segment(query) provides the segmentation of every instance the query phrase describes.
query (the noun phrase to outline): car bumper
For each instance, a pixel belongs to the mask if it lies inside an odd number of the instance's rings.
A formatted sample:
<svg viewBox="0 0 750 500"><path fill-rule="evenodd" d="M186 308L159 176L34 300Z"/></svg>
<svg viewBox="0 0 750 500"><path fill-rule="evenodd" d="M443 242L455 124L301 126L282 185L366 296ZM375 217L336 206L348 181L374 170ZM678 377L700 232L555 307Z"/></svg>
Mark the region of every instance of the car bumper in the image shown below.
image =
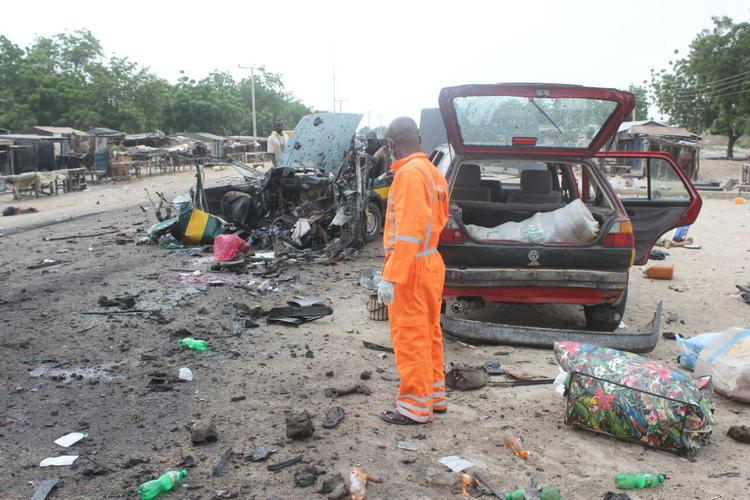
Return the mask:
<svg viewBox="0 0 750 500"><path fill-rule="evenodd" d="M469 269L447 268L443 295L447 298L458 297L479 297L492 302L548 303L593 305L598 304L616 304L621 298L628 285L628 273L589 270L489 268Z"/></svg>

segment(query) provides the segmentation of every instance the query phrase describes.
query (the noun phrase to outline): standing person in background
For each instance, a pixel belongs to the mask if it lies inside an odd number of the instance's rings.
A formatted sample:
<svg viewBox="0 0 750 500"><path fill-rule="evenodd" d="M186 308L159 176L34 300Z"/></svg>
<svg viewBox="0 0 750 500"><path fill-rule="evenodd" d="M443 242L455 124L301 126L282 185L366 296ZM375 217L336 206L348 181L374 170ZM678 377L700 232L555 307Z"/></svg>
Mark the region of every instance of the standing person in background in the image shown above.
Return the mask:
<svg viewBox="0 0 750 500"><path fill-rule="evenodd" d="M387 208L384 235L385 259L378 295L381 302L389 305L390 330L400 382L395 408L381 413L380 418L388 423L402 425L424 424L432 420L433 414L447 411L445 391L444 364L440 315L445 272L443 260L437 250L438 240L448 218L448 187L445 179L421 150L421 140L416 123L411 118L403 117L392 121L386 136L386 146L392 159L391 170L395 173Z"/></svg>
<svg viewBox="0 0 750 500"><path fill-rule="evenodd" d="M378 177L389 169L391 162L386 148L382 141L378 140L376 132L371 131L367 133L365 152L373 156L375 160L369 172L369 178L373 179Z"/></svg>
<svg viewBox="0 0 750 500"><path fill-rule="evenodd" d="M287 137L283 134L284 124L281 118L276 117L274 121L273 130L267 141L267 152L269 155L274 167L276 167L280 161L287 143Z"/></svg>

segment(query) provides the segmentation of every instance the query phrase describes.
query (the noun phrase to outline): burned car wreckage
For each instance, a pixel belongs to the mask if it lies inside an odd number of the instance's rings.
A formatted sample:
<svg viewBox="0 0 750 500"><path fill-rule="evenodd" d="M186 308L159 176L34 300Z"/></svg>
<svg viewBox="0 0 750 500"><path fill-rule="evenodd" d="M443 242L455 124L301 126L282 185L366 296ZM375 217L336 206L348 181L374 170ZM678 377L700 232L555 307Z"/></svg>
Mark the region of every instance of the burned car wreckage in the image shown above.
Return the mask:
<svg viewBox="0 0 750 500"><path fill-rule="evenodd" d="M305 116L297 125L277 166L264 173L234 160L231 164L244 175L245 183L203 189L207 212L220 218L236 227L239 235L248 241L255 250L273 250L277 259L284 256L342 258L353 252L365 242L365 214L368 172L373 159L355 149L354 136L362 115L356 114L329 113Z"/></svg>

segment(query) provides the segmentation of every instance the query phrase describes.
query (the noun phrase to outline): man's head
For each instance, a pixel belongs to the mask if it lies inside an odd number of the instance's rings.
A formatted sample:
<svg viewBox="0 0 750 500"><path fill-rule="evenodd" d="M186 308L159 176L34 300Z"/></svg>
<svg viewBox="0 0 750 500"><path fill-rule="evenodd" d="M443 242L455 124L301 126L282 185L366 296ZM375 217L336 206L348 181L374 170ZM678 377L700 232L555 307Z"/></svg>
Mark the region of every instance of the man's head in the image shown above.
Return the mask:
<svg viewBox="0 0 750 500"><path fill-rule="evenodd" d="M276 132L280 134L283 132L284 128L284 123L282 119L278 117L274 119L273 128Z"/></svg>
<svg viewBox="0 0 750 500"><path fill-rule="evenodd" d="M420 151L421 145L421 139L419 134L419 130L414 120L408 117L400 117L393 120L390 125L386 134L386 138L387 144L391 152L396 159L404 158L412 154Z"/></svg>
<svg viewBox="0 0 750 500"><path fill-rule="evenodd" d="M379 143L376 132L371 131L367 133L366 138L366 145L365 150L368 154L373 155L379 148Z"/></svg>

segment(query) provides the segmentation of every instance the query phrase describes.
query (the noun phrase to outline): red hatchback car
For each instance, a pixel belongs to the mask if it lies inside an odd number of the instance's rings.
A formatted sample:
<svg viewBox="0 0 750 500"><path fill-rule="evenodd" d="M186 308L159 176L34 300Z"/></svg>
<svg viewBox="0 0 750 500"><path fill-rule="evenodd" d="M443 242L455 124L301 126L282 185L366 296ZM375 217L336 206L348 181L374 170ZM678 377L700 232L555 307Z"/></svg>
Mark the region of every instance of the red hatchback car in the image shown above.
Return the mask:
<svg viewBox="0 0 750 500"><path fill-rule="evenodd" d="M503 302L583 305L589 330L614 331L621 321L627 298L629 267L646 262L655 241L669 229L694 223L702 204L700 196L669 154L653 152L600 152L636 105L632 93L612 89L542 84L496 84L449 87L440 92L439 103L450 146L434 152L431 159L446 175L451 191L450 217L438 246L447 267L444 294L447 302L455 307L472 302ZM619 173L617 192L605 173Z"/></svg>

